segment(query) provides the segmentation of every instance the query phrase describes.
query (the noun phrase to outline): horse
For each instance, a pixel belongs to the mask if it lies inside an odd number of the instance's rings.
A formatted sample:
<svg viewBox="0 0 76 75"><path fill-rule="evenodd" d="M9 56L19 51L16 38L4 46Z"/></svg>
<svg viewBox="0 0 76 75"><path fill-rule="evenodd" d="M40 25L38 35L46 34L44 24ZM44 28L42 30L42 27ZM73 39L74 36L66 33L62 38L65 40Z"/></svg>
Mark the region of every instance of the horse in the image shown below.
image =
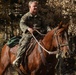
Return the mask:
<svg viewBox="0 0 76 75"><path fill-rule="evenodd" d="M21 63L19 68L15 68L18 72L18 74L25 75L43 75L41 74L46 75L55 75L55 69L58 59L57 61L56 54L58 58L60 55L64 58L67 56L69 49L68 45L67 36L64 34L67 34L68 25L65 25L61 22L57 27L48 32L47 33L44 37L43 39L38 41L34 36L32 37L36 40L36 44L34 48L30 54L28 55L27 59L28 59L27 63L27 67L24 66L26 66L26 62L23 66ZM13 62L16 58L16 53L19 46L20 45L17 45L12 48L11 48L5 44L3 48L2 48L0 60L0 75L13 75L11 74L5 74L7 69L11 66Z"/></svg>

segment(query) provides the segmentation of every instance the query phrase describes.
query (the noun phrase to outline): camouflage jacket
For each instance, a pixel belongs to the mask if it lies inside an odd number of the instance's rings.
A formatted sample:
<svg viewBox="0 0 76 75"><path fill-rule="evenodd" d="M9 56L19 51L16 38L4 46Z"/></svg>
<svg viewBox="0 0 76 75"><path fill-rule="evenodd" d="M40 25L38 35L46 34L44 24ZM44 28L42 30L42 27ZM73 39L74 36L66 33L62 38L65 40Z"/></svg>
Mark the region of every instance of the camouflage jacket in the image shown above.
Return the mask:
<svg viewBox="0 0 76 75"><path fill-rule="evenodd" d="M20 23L20 27L24 34L25 33L26 33L28 27L39 30L42 34L43 33L47 30L46 26L43 21L41 17L38 15L32 15L29 11L28 13L24 14L21 19Z"/></svg>

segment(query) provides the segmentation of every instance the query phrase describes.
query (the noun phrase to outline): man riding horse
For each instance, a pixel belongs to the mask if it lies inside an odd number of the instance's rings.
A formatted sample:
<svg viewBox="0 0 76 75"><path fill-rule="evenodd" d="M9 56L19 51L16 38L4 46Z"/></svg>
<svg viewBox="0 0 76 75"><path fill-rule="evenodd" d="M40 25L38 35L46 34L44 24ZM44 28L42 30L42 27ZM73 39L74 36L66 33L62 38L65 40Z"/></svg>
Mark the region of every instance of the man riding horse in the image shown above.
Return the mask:
<svg viewBox="0 0 76 75"><path fill-rule="evenodd" d="M19 47L17 51L17 54L16 59L13 63L13 65L19 67L21 62L22 57L24 52L26 52L26 48L32 37L32 35L31 34L35 31L33 30L37 30L42 33L46 33L47 32L47 28L46 25L44 25L43 21L39 14L38 13L38 1L34 0L35 1L30 1L29 4L29 12L25 14L24 13L24 17L23 15L20 22L20 27L23 33L22 38L19 43Z"/></svg>

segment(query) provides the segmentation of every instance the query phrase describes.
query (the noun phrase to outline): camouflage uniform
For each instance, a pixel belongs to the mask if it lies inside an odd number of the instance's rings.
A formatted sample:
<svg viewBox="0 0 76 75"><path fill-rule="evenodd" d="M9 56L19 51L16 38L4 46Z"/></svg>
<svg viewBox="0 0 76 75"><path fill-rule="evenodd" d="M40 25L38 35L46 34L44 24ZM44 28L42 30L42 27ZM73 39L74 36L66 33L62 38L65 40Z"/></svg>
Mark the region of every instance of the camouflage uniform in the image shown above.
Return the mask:
<svg viewBox="0 0 76 75"><path fill-rule="evenodd" d="M39 15L33 15L29 12L25 14L21 19L20 23L20 27L23 32L22 39L20 40L19 47L17 54L17 58L20 57L21 58L26 49L26 47L30 41L31 37L32 37L31 33L27 31L28 26L29 27L35 29L36 29L42 33L46 32L46 26L44 25L42 20Z"/></svg>

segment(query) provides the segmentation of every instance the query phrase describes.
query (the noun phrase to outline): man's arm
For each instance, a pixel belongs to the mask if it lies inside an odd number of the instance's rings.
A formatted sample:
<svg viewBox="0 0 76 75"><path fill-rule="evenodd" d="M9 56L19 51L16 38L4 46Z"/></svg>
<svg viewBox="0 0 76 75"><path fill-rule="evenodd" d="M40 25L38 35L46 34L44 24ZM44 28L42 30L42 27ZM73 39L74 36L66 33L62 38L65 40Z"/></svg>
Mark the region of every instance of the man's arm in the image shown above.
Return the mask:
<svg viewBox="0 0 76 75"><path fill-rule="evenodd" d="M27 23L27 16L25 14L21 19L20 23L20 27L24 34L27 30L31 33L33 33L33 29L28 26Z"/></svg>
<svg viewBox="0 0 76 75"><path fill-rule="evenodd" d="M23 33L25 33L28 28L28 26L26 24L26 17L24 18L22 17L20 21L20 27Z"/></svg>

